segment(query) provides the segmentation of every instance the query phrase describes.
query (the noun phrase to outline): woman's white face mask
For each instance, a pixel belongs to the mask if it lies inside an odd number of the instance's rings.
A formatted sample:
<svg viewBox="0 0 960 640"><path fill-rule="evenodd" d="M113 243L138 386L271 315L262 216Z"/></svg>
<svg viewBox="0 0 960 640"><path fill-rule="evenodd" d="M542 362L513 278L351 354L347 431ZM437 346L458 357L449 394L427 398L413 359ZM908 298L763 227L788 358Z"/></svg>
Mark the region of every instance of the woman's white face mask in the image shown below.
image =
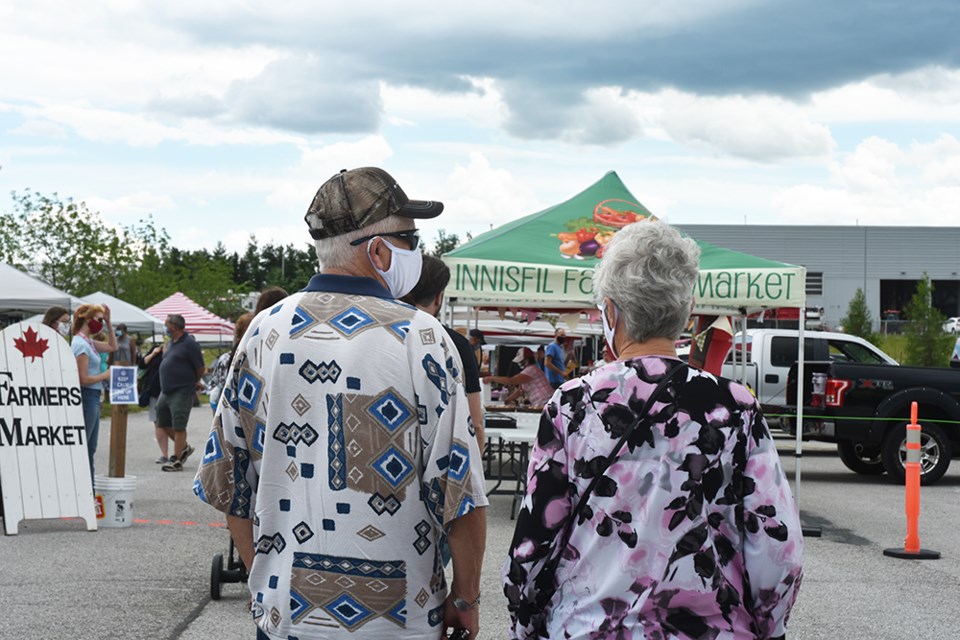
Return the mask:
<svg viewBox="0 0 960 640"><path fill-rule="evenodd" d="M615 304L611 302L613 306L613 322L612 327L608 322L606 309L607 297L599 305L605 339L614 358L618 357L614 343L616 325L619 317L619 313Z"/></svg>
<svg viewBox="0 0 960 640"><path fill-rule="evenodd" d="M64 337L69 337L71 329L70 322L60 322L57 327L58 333Z"/></svg>
<svg viewBox="0 0 960 640"><path fill-rule="evenodd" d="M374 265L374 269L384 280L391 295L398 299L410 292L416 285L420 277L422 266L422 256L419 249L408 250L397 247L385 238L377 236L390 247L392 254L391 265L387 271L382 271ZM375 238L372 238L367 245L368 259L373 263L370 253L370 247Z"/></svg>

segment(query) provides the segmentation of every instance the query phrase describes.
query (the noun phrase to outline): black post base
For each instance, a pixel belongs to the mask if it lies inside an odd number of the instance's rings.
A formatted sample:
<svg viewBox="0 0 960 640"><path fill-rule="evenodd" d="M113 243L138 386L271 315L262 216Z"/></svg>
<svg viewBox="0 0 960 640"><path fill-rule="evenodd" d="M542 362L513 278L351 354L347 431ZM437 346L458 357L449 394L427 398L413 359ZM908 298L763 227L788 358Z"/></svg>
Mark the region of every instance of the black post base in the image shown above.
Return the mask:
<svg viewBox="0 0 960 640"><path fill-rule="evenodd" d="M928 559L940 559L941 555L940 552L920 548L922 549L916 552L908 552L903 548L888 548L883 551L883 555L891 557L905 559L925 560Z"/></svg>

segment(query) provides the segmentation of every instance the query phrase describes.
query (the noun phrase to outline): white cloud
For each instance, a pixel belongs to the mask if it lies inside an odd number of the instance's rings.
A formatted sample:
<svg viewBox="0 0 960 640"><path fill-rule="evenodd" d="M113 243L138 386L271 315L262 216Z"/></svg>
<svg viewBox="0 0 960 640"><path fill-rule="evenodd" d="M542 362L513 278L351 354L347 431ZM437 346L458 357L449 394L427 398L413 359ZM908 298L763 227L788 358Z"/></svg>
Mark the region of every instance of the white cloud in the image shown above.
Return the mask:
<svg viewBox="0 0 960 640"><path fill-rule="evenodd" d="M866 139L852 152L831 167L835 187L802 183L783 190L772 199L782 222L812 224L909 225L956 225L956 203L960 193L960 141L945 135L930 143L916 143L905 149L889 141L876 137Z"/></svg>
<svg viewBox="0 0 960 640"><path fill-rule="evenodd" d="M773 161L799 157L825 157L837 146L828 128L814 121L797 105L780 98L765 96L746 96L704 97L674 90L666 90L655 94L632 93L631 97L644 121L649 121L653 129L659 129L672 140L695 148L712 149L734 156L760 161Z"/></svg>
<svg viewBox="0 0 960 640"><path fill-rule="evenodd" d="M842 163L834 168L834 178L850 191L856 193L864 193L887 192L895 188L897 163L904 161L904 155L897 145L877 137L870 137L859 144L853 153L848 156Z"/></svg>
<svg viewBox="0 0 960 640"><path fill-rule="evenodd" d="M955 107L960 101L960 69L946 69L942 67L925 67L900 74L882 74L828 90L815 93L810 98L809 115L821 122L834 123L858 123L888 121L960 122L960 111Z"/></svg>
<svg viewBox="0 0 960 640"><path fill-rule="evenodd" d="M529 187L505 169L494 167L482 153L470 153L465 164L456 164L443 183L432 185L433 192L423 191L423 197L435 198L444 202L444 213L436 219L418 222L425 240L432 243L441 227L449 234L457 234L463 242L468 232L475 236L522 215L533 213L543 208Z"/></svg>
<svg viewBox="0 0 960 640"><path fill-rule="evenodd" d="M66 132L64 128L57 123L42 119L28 119L23 124L10 130L10 134L40 137L47 138L62 139L66 137Z"/></svg>
<svg viewBox="0 0 960 640"><path fill-rule="evenodd" d="M425 123L434 123L438 121L455 120L465 121L474 126L489 129L497 128L506 115L506 108L500 91L493 78L476 78L465 76L462 78L474 88L473 92L444 93L407 85L396 85L382 81L380 92L387 118L397 120L406 125L420 126Z"/></svg>
<svg viewBox="0 0 960 640"><path fill-rule="evenodd" d="M363 166L384 166L393 153L393 149L382 136L376 135L362 138L352 142L338 142L316 147L304 146L300 147L300 161L296 166L286 167L277 173L265 201L271 210L289 212L303 216L313 196L322 183L342 169L351 169Z"/></svg>
<svg viewBox="0 0 960 640"><path fill-rule="evenodd" d="M176 202L168 195L163 195L145 191L141 191L113 198L109 198L94 196L85 199L85 203L90 210L99 212L109 219L122 220L129 223L159 211L168 211L176 207Z"/></svg>

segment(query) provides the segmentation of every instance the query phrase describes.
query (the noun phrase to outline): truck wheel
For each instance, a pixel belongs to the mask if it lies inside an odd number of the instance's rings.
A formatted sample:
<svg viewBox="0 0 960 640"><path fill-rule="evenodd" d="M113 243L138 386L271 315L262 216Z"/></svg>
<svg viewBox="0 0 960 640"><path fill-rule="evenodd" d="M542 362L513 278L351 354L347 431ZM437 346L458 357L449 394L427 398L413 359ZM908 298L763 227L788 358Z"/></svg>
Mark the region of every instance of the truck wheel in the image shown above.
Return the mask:
<svg viewBox="0 0 960 640"><path fill-rule="evenodd" d="M839 456L844 465L850 470L863 475L881 475L885 470L883 465L880 447L845 441L837 442Z"/></svg>
<svg viewBox="0 0 960 640"><path fill-rule="evenodd" d="M921 441L921 484L926 485L934 484L944 475L950 463L951 453L951 445L941 428L932 424L922 426ZM906 445L906 427L902 426L891 429L884 440L882 455L883 466L892 479L899 483L904 482L905 475Z"/></svg>

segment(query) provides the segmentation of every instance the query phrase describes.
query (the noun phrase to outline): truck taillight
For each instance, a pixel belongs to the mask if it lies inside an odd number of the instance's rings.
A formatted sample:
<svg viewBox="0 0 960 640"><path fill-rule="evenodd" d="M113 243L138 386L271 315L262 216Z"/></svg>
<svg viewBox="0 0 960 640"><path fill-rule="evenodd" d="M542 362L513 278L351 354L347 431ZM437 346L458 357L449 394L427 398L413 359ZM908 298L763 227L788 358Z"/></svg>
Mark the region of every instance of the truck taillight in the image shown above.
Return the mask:
<svg viewBox="0 0 960 640"><path fill-rule="evenodd" d="M851 381L842 379L827 378L825 389L825 405L829 407L841 407L843 403L846 390L851 386Z"/></svg>

